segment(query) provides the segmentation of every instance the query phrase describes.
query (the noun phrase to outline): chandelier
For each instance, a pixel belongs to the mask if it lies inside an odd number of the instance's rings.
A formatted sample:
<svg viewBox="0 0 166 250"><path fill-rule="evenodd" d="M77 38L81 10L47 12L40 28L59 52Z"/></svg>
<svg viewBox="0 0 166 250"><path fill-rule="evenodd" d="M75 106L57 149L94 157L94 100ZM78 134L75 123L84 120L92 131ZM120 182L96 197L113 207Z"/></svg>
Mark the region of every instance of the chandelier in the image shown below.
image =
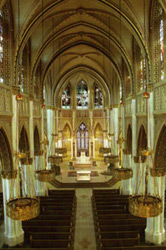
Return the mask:
<svg viewBox="0 0 166 250"><path fill-rule="evenodd" d="M146 218L153 217L157 216L161 214L163 209L162 199L158 196L154 196L147 193L148 175L148 166L146 166L145 181L145 193L143 194L136 194L129 198L129 212L135 216ZM143 98L145 99L146 105L146 113L147 139L148 137L148 100L150 96L150 94L147 90L147 82L146 85L146 89L144 93L143 94ZM145 149L144 149L140 151L141 157L143 157L142 162L146 162L147 158L152 157L153 150ZM162 171L157 172L155 168L150 169L152 176L156 176L156 174L162 174ZM145 13L145 0L144 1L144 15ZM144 23L145 21L145 15L144 17ZM145 31L145 26L144 29Z"/></svg>
<svg viewBox="0 0 166 250"><path fill-rule="evenodd" d="M55 179L55 171L48 169L47 164L47 146L49 143L47 138L45 135L44 140L42 143L44 143L44 148L45 164L45 169L41 170L39 170L35 171L36 178L38 181L45 182L49 182Z"/></svg>
<svg viewBox="0 0 166 250"><path fill-rule="evenodd" d="M38 198L34 195L34 197L30 197L30 190L33 190L33 193L35 193L35 188L34 183L28 175L29 179L26 183L25 177L25 173L26 169L23 169L23 165L21 164L23 163L25 167L24 168L30 168L30 164L32 164L32 160L28 161L28 156L25 152L20 152L16 153L16 165L19 173L20 191L20 196L16 198L9 198L9 201L6 202L6 213L8 217L14 220L24 221L25 220L29 220L39 215L40 211L40 202ZM2 171L2 174L4 178L9 179L14 179L14 182L11 183L10 190L11 188L10 193L11 193L14 187L16 176L17 178L17 170L12 170L14 171ZM16 95L17 105L17 110L18 114L17 123L19 129L19 114L20 110L19 107L20 103L18 102L22 101L22 98L17 98L17 96ZM25 189L25 185L26 187L26 192ZM17 135L17 139L18 141L18 137ZM27 163L28 162L28 165L26 165Z"/></svg>
<svg viewBox="0 0 166 250"><path fill-rule="evenodd" d="M104 162L108 164L113 164L119 162L119 156L115 155L108 155L104 157Z"/></svg>
<svg viewBox="0 0 166 250"><path fill-rule="evenodd" d="M118 142L119 146L119 161L120 167L118 168L113 168L112 173L114 178L120 181L122 180L126 180L132 178L133 176L133 172L131 168L126 168L122 167L122 143L126 141L121 135L118 138L117 144Z"/></svg>
<svg viewBox="0 0 166 250"><path fill-rule="evenodd" d="M9 179L7 180L16 179L17 175L17 170L2 170L1 173L1 177L2 175L3 179Z"/></svg>

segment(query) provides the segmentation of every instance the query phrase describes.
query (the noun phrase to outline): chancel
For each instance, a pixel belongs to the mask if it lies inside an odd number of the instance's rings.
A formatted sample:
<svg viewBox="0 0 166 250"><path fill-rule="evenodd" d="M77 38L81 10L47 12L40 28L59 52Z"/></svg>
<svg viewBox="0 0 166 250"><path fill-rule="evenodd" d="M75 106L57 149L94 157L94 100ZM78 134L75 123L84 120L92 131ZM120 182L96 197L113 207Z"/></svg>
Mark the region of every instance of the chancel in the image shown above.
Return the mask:
<svg viewBox="0 0 166 250"><path fill-rule="evenodd" d="M166 55L165 51L166 37L166 0L160 0L32 0L0 0L0 249L21 250L25 249L62 250L152 250L166 249L165 215L166 135Z"/></svg>

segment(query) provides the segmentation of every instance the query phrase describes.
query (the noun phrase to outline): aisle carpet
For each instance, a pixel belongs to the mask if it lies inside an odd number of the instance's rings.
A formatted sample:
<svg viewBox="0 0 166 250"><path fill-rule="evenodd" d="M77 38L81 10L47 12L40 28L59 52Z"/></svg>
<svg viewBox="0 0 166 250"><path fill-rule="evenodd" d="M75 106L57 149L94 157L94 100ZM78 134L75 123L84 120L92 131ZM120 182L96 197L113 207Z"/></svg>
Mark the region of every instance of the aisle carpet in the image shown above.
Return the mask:
<svg viewBox="0 0 166 250"><path fill-rule="evenodd" d="M68 172L68 177L76 177L77 175L76 171L72 171ZM98 176L98 172L96 171L91 171L91 177L97 177Z"/></svg>

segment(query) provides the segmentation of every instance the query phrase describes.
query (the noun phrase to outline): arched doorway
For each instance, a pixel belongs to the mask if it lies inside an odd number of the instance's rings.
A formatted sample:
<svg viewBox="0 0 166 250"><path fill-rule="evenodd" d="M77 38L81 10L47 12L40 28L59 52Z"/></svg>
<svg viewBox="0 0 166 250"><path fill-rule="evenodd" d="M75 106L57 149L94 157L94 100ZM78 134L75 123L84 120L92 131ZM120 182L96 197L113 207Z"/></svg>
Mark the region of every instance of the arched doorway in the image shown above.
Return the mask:
<svg viewBox="0 0 166 250"><path fill-rule="evenodd" d="M165 164L166 158L166 126L164 125L161 130L157 143L154 162L154 167L157 168L166 168Z"/></svg>
<svg viewBox="0 0 166 250"><path fill-rule="evenodd" d="M94 134L95 136L95 157L96 159L100 159L101 157L99 151L100 148L103 147L104 143L103 131L101 125L98 123L95 128Z"/></svg>
<svg viewBox="0 0 166 250"><path fill-rule="evenodd" d="M87 128L85 124L83 123L82 122L78 128L77 133L77 157L80 157L81 156L81 152L85 152L85 156L89 156L89 133Z"/></svg>
<svg viewBox="0 0 166 250"><path fill-rule="evenodd" d="M68 124L66 124L63 130L63 148L67 148L67 158L70 157L71 159L71 130Z"/></svg>

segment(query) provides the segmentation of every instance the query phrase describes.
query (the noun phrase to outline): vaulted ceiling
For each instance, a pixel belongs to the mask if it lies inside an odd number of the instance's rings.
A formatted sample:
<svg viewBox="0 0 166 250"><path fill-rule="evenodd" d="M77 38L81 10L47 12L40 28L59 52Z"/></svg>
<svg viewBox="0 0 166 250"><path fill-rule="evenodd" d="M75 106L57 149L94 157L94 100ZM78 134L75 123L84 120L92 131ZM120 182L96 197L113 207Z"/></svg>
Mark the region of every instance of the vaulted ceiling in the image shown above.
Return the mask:
<svg viewBox="0 0 166 250"><path fill-rule="evenodd" d="M148 54L149 48L149 41L148 32L146 32L146 47L144 43L144 26L148 31L150 16L150 12L152 0L122 0L40 0L19 0L21 1L11 0L11 5L13 14L15 41L15 58L18 58L18 54L23 50L26 44L30 43L31 55L31 72L33 77L39 64L41 65L43 80L51 85L51 89L55 91L57 84L68 74L76 74L83 69L91 74L96 78L102 78L111 90L111 84L114 80L113 75L117 75L117 79L121 78L122 61L124 63L131 80L133 76L133 42L137 43L143 54ZM18 10L20 10L20 22L18 16ZM19 47L17 42L19 37Z"/></svg>

